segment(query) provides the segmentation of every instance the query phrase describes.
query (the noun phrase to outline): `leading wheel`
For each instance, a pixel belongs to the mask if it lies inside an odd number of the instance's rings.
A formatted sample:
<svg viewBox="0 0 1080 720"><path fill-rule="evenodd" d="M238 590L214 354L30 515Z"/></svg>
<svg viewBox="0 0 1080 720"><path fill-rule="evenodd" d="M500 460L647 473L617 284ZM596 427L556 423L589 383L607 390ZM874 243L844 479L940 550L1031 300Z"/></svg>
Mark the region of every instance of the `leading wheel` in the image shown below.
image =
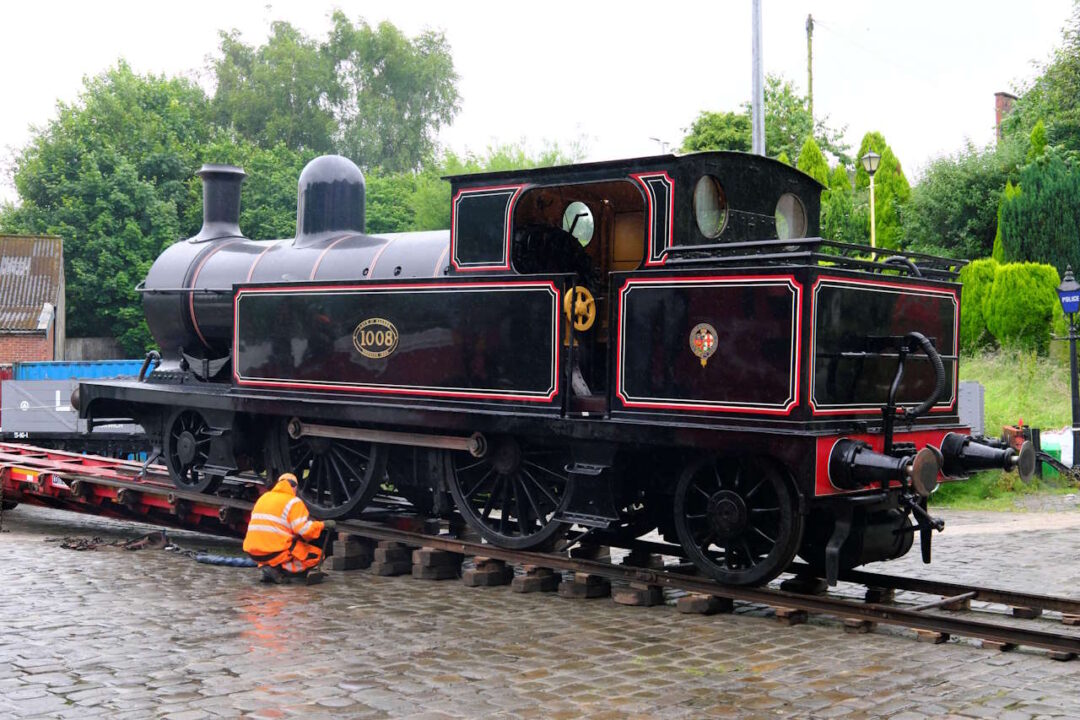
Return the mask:
<svg viewBox="0 0 1080 720"><path fill-rule="evenodd" d="M784 571L794 557L802 535L803 518L797 510L794 492L786 478L773 464L762 458L738 458L708 457L690 465L683 474L677 486L674 504L674 522L682 548L700 570L722 583L733 585L757 585L766 583Z"/></svg>
<svg viewBox="0 0 1080 720"><path fill-rule="evenodd" d="M223 476L205 472L204 465L209 457L210 447L215 434L201 414L193 410L178 410L167 420L164 438L164 454L167 468L174 484L180 489L201 493L213 493L223 480Z"/></svg>
<svg viewBox="0 0 1080 720"><path fill-rule="evenodd" d="M289 436L285 420L274 423L267 444L266 463L268 470L268 479L272 485L281 473L290 472L296 476L298 483L297 494L317 518L336 519L360 512L377 492L386 475L387 451L382 445L368 442L305 436L298 439Z"/></svg>
<svg viewBox="0 0 1080 720"><path fill-rule="evenodd" d="M454 453L450 459L449 487L457 507L467 522L489 542L497 546L515 549L531 549L545 546L560 538L568 526L554 517L568 495L572 481L565 469L570 459L563 450L556 448L524 445L515 438L506 436L490 439L489 451L482 459L463 452Z"/></svg>

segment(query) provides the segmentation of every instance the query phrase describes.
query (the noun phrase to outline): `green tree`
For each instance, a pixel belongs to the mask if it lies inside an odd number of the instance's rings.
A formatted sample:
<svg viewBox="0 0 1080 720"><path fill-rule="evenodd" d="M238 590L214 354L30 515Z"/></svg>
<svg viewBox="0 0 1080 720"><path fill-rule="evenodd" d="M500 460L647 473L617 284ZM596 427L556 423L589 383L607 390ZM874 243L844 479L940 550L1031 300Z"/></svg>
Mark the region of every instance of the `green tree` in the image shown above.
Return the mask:
<svg viewBox="0 0 1080 720"><path fill-rule="evenodd" d="M973 258L984 257L991 254L997 226L997 218L1002 190L1011 177L1016 179L1019 167L1023 162L1023 147L1016 143L1007 142L980 150L969 144L956 154L933 161L926 169L921 180L911 191L910 201L901 209L906 248L954 257Z"/></svg>
<svg viewBox="0 0 1080 720"><path fill-rule="evenodd" d="M829 177L829 189L822 193L821 229L823 238L840 242L855 243L867 243L866 235L868 207L866 200L856 204L856 197L847 168L838 164L832 171Z"/></svg>
<svg viewBox="0 0 1080 720"><path fill-rule="evenodd" d="M446 176L486 172L493 172L570 164L576 162L584 156L585 150L581 143L574 143L565 149L556 143L548 143L536 154L529 153L523 141L490 146L483 154L466 153L463 157L449 151L443 154L437 166L417 175L415 179L416 188L412 198L413 230L431 230L448 228L450 224L450 183L440 178Z"/></svg>
<svg viewBox="0 0 1080 720"><path fill-rule="evenodd" d="M179 237L192 234L199 227L190 206L198 201L188 182L203 160L201 151L210 136L209 103L202 90L189 80L137 75L123 62L102 74L85 80L80 97L72 104L60 103L57 116L38 132L15 157L13 178L22 203L0 213L0 226L5 232L52 233L64 238L69 336L115 336L129 354L141 353L151 343L135 288L162 249Z"/></svg>
<svg viewBox="0 0 1080 720"><path fill-rule="evenodd" d="M416 213L411 200L416 191L416 177L410 173L385 174L374 170L366 175L366 230L370 233L383 233L404 232L414 229Z"/></svg>
<svg viewBox="0 0 1080 720"><path fill-rule="evenodd" d="M442 126L450 123L459 108L457 81L448 43L442 33L426 31L411 40L390 22L383 22L373 28L362 20L353 25L341 11L334 11L332 31L324 52L332 61L340 92L333 102L340 128L337 150L365 167L378 167L391 172L416 170L434 158L437 133Z"/></svg>
<svg viewBox="0 0 1080 720"><path fill-rule="evenodd" d="M1026 158L1027 162L1032 162L1041 157L1045 150L1048 144L1046 127L1042 119L1039 119L1033 128L1030 135L1030 146Z"/></svg>
<svg viewBox="0 0 1080 720"><path fill-rule="evenodd" d="M775 158L777 161L789 166L793 164L785 151L781 151Z"/></svg>
<svg viewBox="0 0 1080 720"><path fill-rule="evenodd" d="M1080 4L1074 3L1073 12L1062 31L1062 44L1052 52L1050 60L1041 66L1041 74L1028 86L1019 90L1019 97L1012 111L1004 123L1006 133L1028 135L1040 121L1045 123L1047 144L1080 153Z"/></svg>
<svg viewBox="0 0 1080 720"><path fill-rule="evenodd" d="M764 97L765 147L769 154L787 153L788 157L797 157L802 145L807 137L814 137L822 150L829 152L846 165L850 160L846 153L849 148L843 141L843 129L838 131L827 127L827 117L817 121L810 114L808 97L798 94L792 82L780 76L770 74L765 77ZM750 106L748 102L744 107L744 112L749 116Z"/></svg>
<svg viewBox="0 0 1080 720"><path fill-rule="evenodd" d="M767 75L764 90L765 151L773 158L785 153L788 158L796 158L806 138L814 137L820 149L832 154L845 164L851 162L846 153L849 148L843 141L843 130L834 130L827 125L827 118L815 122L810 113L808 99L798 94L792 83L780 76ZM688 130L682 145L683 151L724 150L749 151L751 147L751 131L750 108L748 103L740 113L728 112L701 112Z"/></svg>
<svg viewBox="0 0 1080 720"><path fill-rule="evenodd" d="M751 122L749 116L744 113L702 111L691 125L682 144L682 152L691 152L713 150L723 150L749 152L751 148Z"/></svg>
<svg viewBox="0 0 1080 720"><path fill-rule="evenodd" d="M199 157L203 162L232 164L243 168L247 175L242 187L240 226L245 235L253 239L265 240L293 236L296 230L297 182L303 167L318 154L310 150L303 151L291 149L280 143L270 148L260 147L229 132L215 129L215 136L209 144L199 149ZM202 187L197 177L193 176L189 179L190 200L185 215L185 227L199 228L202 211Z"/></svg>
<svg viewBox="0 0 1080 720"><path fill-rule="evenodd" d="M217 84L212 104L214 121L267 149L281 143L300 151L335 152L351 158L365 169L378 168L387 172L416 171L433 158L438 130L451 121L460 106L455 73L448 43L441 33L426 31L411 39L388 21L372 27L360 19L355 25L340 11L335 11L327 38L321 42L311 39L287 22L273 22L269 39L258 47L243 43L238 31L222 33L218 55L210 63Z"/></svg>
<svg viewBox="0 0 1080 720"><path fill-rule="evenodd" d="M1039 160L1024 167L1019 175L1022 191L1002 202L1000 223L1001 243L1004 257L1011 261L1046 262L1063 272L1068 264L1080 269L1080 245L1077 241L1077 233L1080 226L1080 171L1055 151L1049 148Z"/></svg>
<svg viewBox="0 0 1080 720"><path fill-rule="evenodd" d="M868 132L862 139L858 155L860 159L872 150L882 156L875 177L875 198L874 202L876 229L876 242L878 247L896 249L902 245L903 231L900 219L900 206L907 202L911 194L911 189L898 160L880 132ZM855 185L857 190L869 188L869 176L860 162L856 168ZM869 238L869 228L865 235Z"/></svg>
<svg viewBox="0 0 1080 720"><path fill-rule="evenodd" d="M829 187L829 167L826 159L812 136L808 135L799 152L796 167L803 172L812 177L824 186Z"/></svg>
<svg viewBox="0 0 1080 720"><path fill-rule="evenodd" d="M1013 185L1011 181L1007 181L1004 189L999 199L996 217L996 228L994 241L992 251L992 258L999 263L1005 263L1011 259L1006 257L1002 238L1002 209L1006 202L1010 202L1021 193L1021 189L1019 185Z"/></svg>
<svg viewBox="0 0 1080 720"><path fill-rule="evenodd" d="M330 103L341 95L333 64L317 43L286 22L276 22L271 25L271 35L265 44L255 47L243 43L237 30L220 33L220 54L210 63L217 83L212 103L213 116L218 125L234 127L239 134L261 146L269 148L281 143L290 148L326 152L333 150L337 124Z"/></svg>

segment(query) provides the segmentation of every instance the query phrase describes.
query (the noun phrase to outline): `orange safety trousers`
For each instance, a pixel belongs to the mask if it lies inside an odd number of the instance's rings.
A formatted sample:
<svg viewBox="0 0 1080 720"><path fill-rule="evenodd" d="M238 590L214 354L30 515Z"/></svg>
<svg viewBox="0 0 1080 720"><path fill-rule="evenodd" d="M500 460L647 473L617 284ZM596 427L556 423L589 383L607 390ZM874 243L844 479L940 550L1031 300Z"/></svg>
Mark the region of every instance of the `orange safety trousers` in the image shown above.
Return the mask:
<svg viewBox="0 0 1080 720"><path fill-rule="evenodd" d="M282 480L258 499L253 507L243 547L261 566L270 565L291 573L302 572L316 566L322 557L322 550L306 541L315 540L325 528L321 521L311 519L306 506L286 481Z"/></svg>
<svg viewBox="0 0 1080 720"><path fill-rule="evenodd" d="M259 566L266 565L279 568L289 573L299 573L315 567L322 558L322 553L321 549L297 538L295 544L290 548L267 560L259 562Z"/></svg>

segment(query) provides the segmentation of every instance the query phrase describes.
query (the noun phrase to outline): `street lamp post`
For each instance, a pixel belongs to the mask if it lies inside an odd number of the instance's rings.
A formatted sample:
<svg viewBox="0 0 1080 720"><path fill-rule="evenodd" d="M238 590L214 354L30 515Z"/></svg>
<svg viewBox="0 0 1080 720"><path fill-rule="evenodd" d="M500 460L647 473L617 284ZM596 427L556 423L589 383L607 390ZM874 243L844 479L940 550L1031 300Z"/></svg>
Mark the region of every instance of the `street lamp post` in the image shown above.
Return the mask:
<svg viewBox="0 0 1080 720"><path fill-rule="evenodd" d="M1078 467L1077 457L1080 452L1080 387L1078 387L1078 364L1076 342L1079 337L1074 315L1080 310L1080 283L1076 282L1070 264L1067 268L1064 278L1057 289L1061 305L1064 312L1069 318L1070 374L1072 416L1072 467Z"/></svg>
<svg viewBox="0 0 1080 720"><path fill-rule="evenodd" d="M879 166L881 156L871 150L861 158L861 162L864 168L869 175L870 183L869 187L870 193L870 235L871 247L876 248L875 206L874 193L874 178Z"/></svg>

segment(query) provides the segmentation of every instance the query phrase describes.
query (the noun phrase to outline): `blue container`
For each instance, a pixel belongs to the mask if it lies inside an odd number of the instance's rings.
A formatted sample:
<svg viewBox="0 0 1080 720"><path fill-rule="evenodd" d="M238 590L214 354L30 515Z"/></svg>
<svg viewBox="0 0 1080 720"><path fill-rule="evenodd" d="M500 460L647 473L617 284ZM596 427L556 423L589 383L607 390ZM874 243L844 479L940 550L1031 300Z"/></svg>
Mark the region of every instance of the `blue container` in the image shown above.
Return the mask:
<svg viewBox="0 0 1080 720"><path fill-rule="evenodd" d="M143 363L142 359L86 361L19 362L14 364L14 380L53 380L131 377L137 376Z"/></svg>

